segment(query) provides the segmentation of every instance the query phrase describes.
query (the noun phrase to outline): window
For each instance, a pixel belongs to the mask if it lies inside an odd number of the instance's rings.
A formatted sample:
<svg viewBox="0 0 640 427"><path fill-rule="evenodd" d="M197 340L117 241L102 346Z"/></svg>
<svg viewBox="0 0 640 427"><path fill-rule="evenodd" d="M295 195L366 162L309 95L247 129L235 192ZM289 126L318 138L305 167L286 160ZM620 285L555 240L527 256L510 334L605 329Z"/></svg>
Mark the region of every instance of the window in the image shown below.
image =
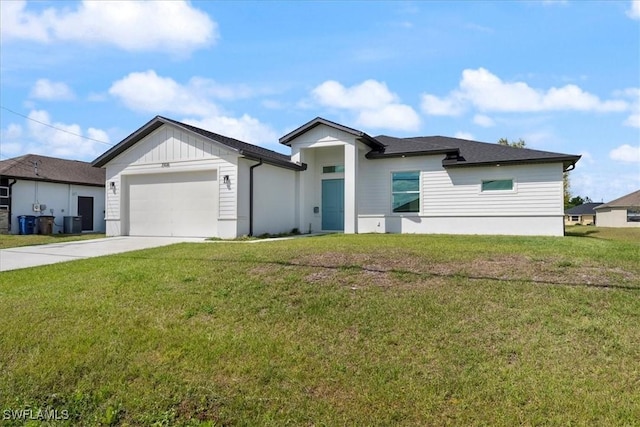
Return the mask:
<svg viewBox="0 0 640 427"><path fill-rule="evenodd" d="M513 190L513 179L503 179L501 180L483 180L482 182L481 191L508 191Z"/></svg>
<svg viewBox="0 0 640 427"><path fill-rule="evenodd" d="M638 209L628 209L627 212L627 222L640 222L640 210Z"/></svg>
<svg viewBox="0 0 640 427"><path fill-rule="evenodd" d="M322 172L323 174L328 173L339 173L344 172L344 165L335 165L331 166L323 166Z"/></svg>
<svg viewBox="0 0 640 427"><path fill-rule="evenodd" d="M420 210L420 171L407 171L405 172L392 172L392 213L418 213Z"/></svg>
<svg viewBox="0 0 640 427"><path fill-rule="evenodd" d="M571 216L571 221L574 222L578 222L580 220L579 216Z"/></svg>

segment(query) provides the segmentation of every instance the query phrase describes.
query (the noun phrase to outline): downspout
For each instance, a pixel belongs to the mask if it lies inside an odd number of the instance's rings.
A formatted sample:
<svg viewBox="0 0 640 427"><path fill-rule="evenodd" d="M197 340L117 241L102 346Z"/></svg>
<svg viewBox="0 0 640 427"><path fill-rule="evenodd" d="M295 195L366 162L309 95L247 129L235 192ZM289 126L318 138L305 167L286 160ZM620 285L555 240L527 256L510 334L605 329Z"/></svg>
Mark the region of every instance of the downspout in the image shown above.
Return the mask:
<svg viewBox="0 0 640 427"><path fill-rule="evenodd" d="M11 233L12 219L11 221L12 215L12 187L17 183L17 179L13 179L13 182L9 183L9 187L8 185L9 190L8 192L9 200L8 217L9 215L8 222L8 232Z"/></svg>
<svg viewBox="0 0 640 427"><path fill-rule="evenodd" d="M260 162L250 167L249 184L249 193L250 198L249 203L249 236L253 236L253 216L254 194L254 169L262 165L264 160L260 159Z"/></svg>

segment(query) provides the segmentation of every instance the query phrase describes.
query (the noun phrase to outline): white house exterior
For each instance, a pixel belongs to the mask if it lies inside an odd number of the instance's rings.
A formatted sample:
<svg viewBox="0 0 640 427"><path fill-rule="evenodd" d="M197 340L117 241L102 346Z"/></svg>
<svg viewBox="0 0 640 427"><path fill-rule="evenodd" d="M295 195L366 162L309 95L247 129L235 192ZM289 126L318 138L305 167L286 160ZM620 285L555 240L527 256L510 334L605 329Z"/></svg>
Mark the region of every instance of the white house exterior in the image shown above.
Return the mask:
<svg viewBox="0 0 640 427"><path fill-rule="evenodd" d="M440 233L465 234L563 235L563 172L574 165L580 157L442 137L396 138L384 136L372 137L362 132L319 118L313 120L281 138L279 142L291 148L291 157L164 118L158 116L93 162L94 166L106 167L106 218L108 235L170 235L232 238L247 234L278 233L298 229L302 232L337 231L348 233Z"/></svg>
<svg viewBox="0 0 640 427"><path fill-rule="evenodd" d="M12 234L19 234L19 216L25 215L34 216L54 216L52 233L57 234L64 232L64 216L81 216L81 228L83 232L105 232L104 213L105 190L104 185L104 171L91 166L90 163L31 154L0 161L0 209L9 212L10 223L8 231Z"/></svg>
<svg viewBox="0 0 640 427"><path fill-rule="evenodd" d="M295 212L296 172L303 167L290 162L287 156L161 117L157 117L93 162L95 166L106 167L106 225L107 235L219 237L228 238L251 234L290 232L296 223Z"/></svg>
<svg viewBox="0 0 640 427"><path fill-rule="evenodd" d="M595 208L596 213L597 225L604 227L640 227L640 190L636 191L604 204L602 204Z"/></svg>

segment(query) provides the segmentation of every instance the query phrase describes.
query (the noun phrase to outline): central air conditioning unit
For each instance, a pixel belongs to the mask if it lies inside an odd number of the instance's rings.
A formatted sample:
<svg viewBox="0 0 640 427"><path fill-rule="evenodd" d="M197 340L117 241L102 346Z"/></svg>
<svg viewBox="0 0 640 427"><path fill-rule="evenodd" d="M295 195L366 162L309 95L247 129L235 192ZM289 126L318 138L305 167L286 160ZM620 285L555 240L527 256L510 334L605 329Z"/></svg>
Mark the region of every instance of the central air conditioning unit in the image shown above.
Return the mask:
<svg viewBox="0 0 640 427"><path fill-rule="evenodd" d="M33 204L32 206L32 210L35 212L39 212L41 211L40 204Z"/></svg>

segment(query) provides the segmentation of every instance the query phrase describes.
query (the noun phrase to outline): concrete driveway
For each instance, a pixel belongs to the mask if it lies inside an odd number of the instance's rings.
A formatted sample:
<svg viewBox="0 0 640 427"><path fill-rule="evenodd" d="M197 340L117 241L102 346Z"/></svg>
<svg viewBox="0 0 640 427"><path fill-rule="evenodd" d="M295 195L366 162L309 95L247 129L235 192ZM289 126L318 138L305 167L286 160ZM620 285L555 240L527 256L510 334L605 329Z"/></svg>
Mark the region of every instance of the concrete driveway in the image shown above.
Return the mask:
<svg viewBox="0 0 640 427"><path fill-rule="evenodd" d="M205 242L204 238L155 237L141 237L121 236L100 239L32 246L20 247L0 250L0 271L5 271L44 265L67 261L108 255L168 245L183 242Z"/></svg>

